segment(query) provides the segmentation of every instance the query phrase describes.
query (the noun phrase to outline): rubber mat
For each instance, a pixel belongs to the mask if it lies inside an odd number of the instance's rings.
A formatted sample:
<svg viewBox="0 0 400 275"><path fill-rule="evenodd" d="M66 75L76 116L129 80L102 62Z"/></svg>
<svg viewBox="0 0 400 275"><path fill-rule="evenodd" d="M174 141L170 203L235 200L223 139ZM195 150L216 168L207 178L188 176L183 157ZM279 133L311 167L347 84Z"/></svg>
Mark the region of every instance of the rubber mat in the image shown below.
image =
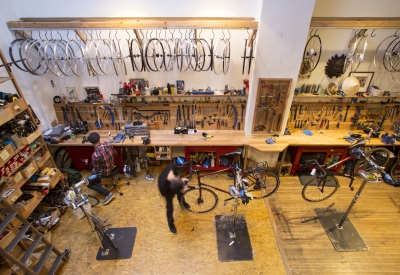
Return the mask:
<svg viewBox="0 0 400 275"><path fill-rule="evenodd" d="M108 228L108 234L114 234L114 241L118 249L119 250L115 250L107 241L103 239L102 243L105 249L109 249L108 255L102 255L103 251L100 247L97 255L96 260L106 260L123 259L127 259L131 258L134 246L136 236L137 232L136 226L131 228Z"/></svg>
<svg viewBox="0 0 400 275"><path fill-rule="evenodd" d="M332 243L335 249L340 252L363 251L369 250L367 246L347 216L340 230L337 226L343 217L344 213L341 208L331 208L321 217L319 219L321 223ZM317 215L321 214L327 208L315 208L314 210Z"/></svg>
<svg viewBox="0 0 400 275"><path fill-rule="evenodd" d="M236 238L230 238L230 233L232 230L232 225L233 215L215 215L215 221L217 238L218 256L219 261L223 262L232 261L240 261L253 260L253 255L252 248L248 231L245 219L243 215L237 215L236 221L235 232Z"/></svg>

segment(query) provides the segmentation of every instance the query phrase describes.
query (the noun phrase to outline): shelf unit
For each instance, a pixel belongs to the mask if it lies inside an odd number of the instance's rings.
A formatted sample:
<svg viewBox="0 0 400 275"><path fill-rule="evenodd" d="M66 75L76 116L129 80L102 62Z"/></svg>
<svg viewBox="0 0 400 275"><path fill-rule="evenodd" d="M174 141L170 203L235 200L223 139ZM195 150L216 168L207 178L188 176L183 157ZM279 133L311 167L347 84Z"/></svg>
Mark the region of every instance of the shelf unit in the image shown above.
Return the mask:
<svg viewBox="0 0 400 275"><path fill-rule="evenodd" d="M230 167L229 166L225 166L221 164L221 158L227 153L233 152L239 147L229 146L211 146L213 147L205 146L187 147L185 149L185 157L187 161L193 159L193 169L203 171L214 171ZM198 159L200 154L206 154L211 155L212 153L215 163L214 167L211 166L205 167L203 165L204 158ZM196 159L192 157L197 154Z"/></svg>
<svg viewBox="0 0 400 275"><path fill-rule="evenodd" d="M9 196L1 199L0 215L1 231L8 230L16 238L5 249L1 249L1 255L8 260L9 268L10 271L12 264L16 264L20 269L26 271L26 262L31 253L32 253L24 242L20 242L20 239L28 229L36 230L25 220L39 204L44 196L42 193L35 191L27 191L35 196L27 202L25 206L15 209L9 204L5 200L14 203L22 193L21 188L38 169L45 167L57 167L44 140L39 129L38 129L26 137L17 138L16 135L12 139L18 148L14 150L12 146L7 145L5 150L0 151L0 155L2 162L0 169L8 169L7 176L3 176L0 182L0 189L3 190L11 189L16 190ZM27 112L33 123L37 128L34 117L9 66L5 66L8 77L0 77L0 84L8 81L12 82L19 99L5 105L0 111L0 125L5 124L16 116L23 112ZM26 252L21 262L17 261L12 253L15 247L22 247ZM58 169L50 181L50 188L54 187L61 178L61 173ZM44 262L49 253L54 250L52 246L48 246L43 255ZM0 49L0 57L2 64L7 64L6 59ZM31 158L40 152L42 158L35 160ZM30 151L27 147L34 143L37 146ZM43 265L42 260L39 260L37 270ZM31 269L27 274L34 274ZM41 238L37 239L37 244ZM58 257L58 263L61 261ZM24 225L21 229L20 225Z"/></svg>

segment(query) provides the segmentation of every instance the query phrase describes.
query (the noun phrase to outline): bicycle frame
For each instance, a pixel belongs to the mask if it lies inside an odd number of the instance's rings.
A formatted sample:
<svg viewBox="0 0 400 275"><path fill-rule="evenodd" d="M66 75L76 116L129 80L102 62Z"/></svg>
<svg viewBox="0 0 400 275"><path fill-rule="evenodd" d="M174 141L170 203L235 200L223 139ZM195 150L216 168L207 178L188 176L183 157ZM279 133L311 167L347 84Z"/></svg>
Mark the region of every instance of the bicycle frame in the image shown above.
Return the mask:
<svg viewBox="0 0 400 275"><path fill-rule="evenodd" d="M212 175L224 172L232 172L233 175L235 175L234 178L234 184L236 187L237 178L236 167L235 169L236 163L233 163L235 164L231 166L223 169L208 173L204 174L200 174L200 171L195 171L197 178L197 186L201 189L202 186L210 187L211 188L218 191L228 194L230 194L230 192L226 190L221 189L205 183L201 182L201 178L203 178Z"/></svg>

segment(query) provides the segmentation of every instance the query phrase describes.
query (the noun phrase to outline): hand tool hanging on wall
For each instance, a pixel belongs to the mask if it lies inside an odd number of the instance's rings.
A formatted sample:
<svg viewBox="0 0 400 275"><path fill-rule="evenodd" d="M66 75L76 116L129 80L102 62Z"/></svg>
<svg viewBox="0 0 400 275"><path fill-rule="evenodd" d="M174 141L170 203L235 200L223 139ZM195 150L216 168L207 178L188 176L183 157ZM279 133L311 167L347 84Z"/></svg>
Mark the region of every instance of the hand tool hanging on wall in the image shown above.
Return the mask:
<svg viewBox="0 0 400 275"><path fill-rule="evenodd" d="M185 106L183 105L182 105L182 110L183 122L182 127L186 126L185 110Z"/></svg>
<svg viewBox="0 0 400 275"><path fill-rule="evenodd" d="M97 129L101 128L102 126L100 122L99 115L98 115L96 106L93 106L94 112L94 114L96 117L95 125Z"/></svg>
<svg viewBox="0 0 400 275"><path fill-rule="evenodd" d="M66 110L64 107L60 107L62 111L63 115L63 118L65 123L69 123Z"/></svg>
<svg viewBox="0 0 400 275"><path fill-rule="evenodd" d="M243 122L243 119L245 106L243 103L241 106L241 122Z"/></svg>
<svg viewBox="0 0 400 275"><path fill-rule="evenodd" d="M111 117L111 125L114 126L115 122L115 118L114 114L109 106L104 106L104 107L108 112L108 113Z"/></svg>
<svg viewBox="0 0 400 275"><path fill-rule="evenodd" d="M350 105L347 105L346 108L346 112L344 117L343 122L346 122L347 117L349 109L350 109Z"/></svg>
<svg viewBox="0 0 400 275"><path fill-rule="evenodd" d="M275 119L275 110L273 110L272 119L270 127L269 132L273 132L273 127Z"/></svg>

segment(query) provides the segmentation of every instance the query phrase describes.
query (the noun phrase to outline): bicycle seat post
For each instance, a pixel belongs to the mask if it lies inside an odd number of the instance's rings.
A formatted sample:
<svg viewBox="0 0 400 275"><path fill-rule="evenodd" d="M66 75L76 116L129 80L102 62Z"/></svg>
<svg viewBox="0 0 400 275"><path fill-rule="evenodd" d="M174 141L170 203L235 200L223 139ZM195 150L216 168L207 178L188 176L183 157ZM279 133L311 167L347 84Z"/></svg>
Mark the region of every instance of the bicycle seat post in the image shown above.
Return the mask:
<svg viewBox="0 0 400 275"><path fill-rule="evenodd" d="M237 238L236 237L236 233L235 229L236 223L237 212L237 208L239 204L239 198L235 198L234 205L233 203L234 211L232 223L232 231L230 232L229 233L231 239Z"/></svg>

